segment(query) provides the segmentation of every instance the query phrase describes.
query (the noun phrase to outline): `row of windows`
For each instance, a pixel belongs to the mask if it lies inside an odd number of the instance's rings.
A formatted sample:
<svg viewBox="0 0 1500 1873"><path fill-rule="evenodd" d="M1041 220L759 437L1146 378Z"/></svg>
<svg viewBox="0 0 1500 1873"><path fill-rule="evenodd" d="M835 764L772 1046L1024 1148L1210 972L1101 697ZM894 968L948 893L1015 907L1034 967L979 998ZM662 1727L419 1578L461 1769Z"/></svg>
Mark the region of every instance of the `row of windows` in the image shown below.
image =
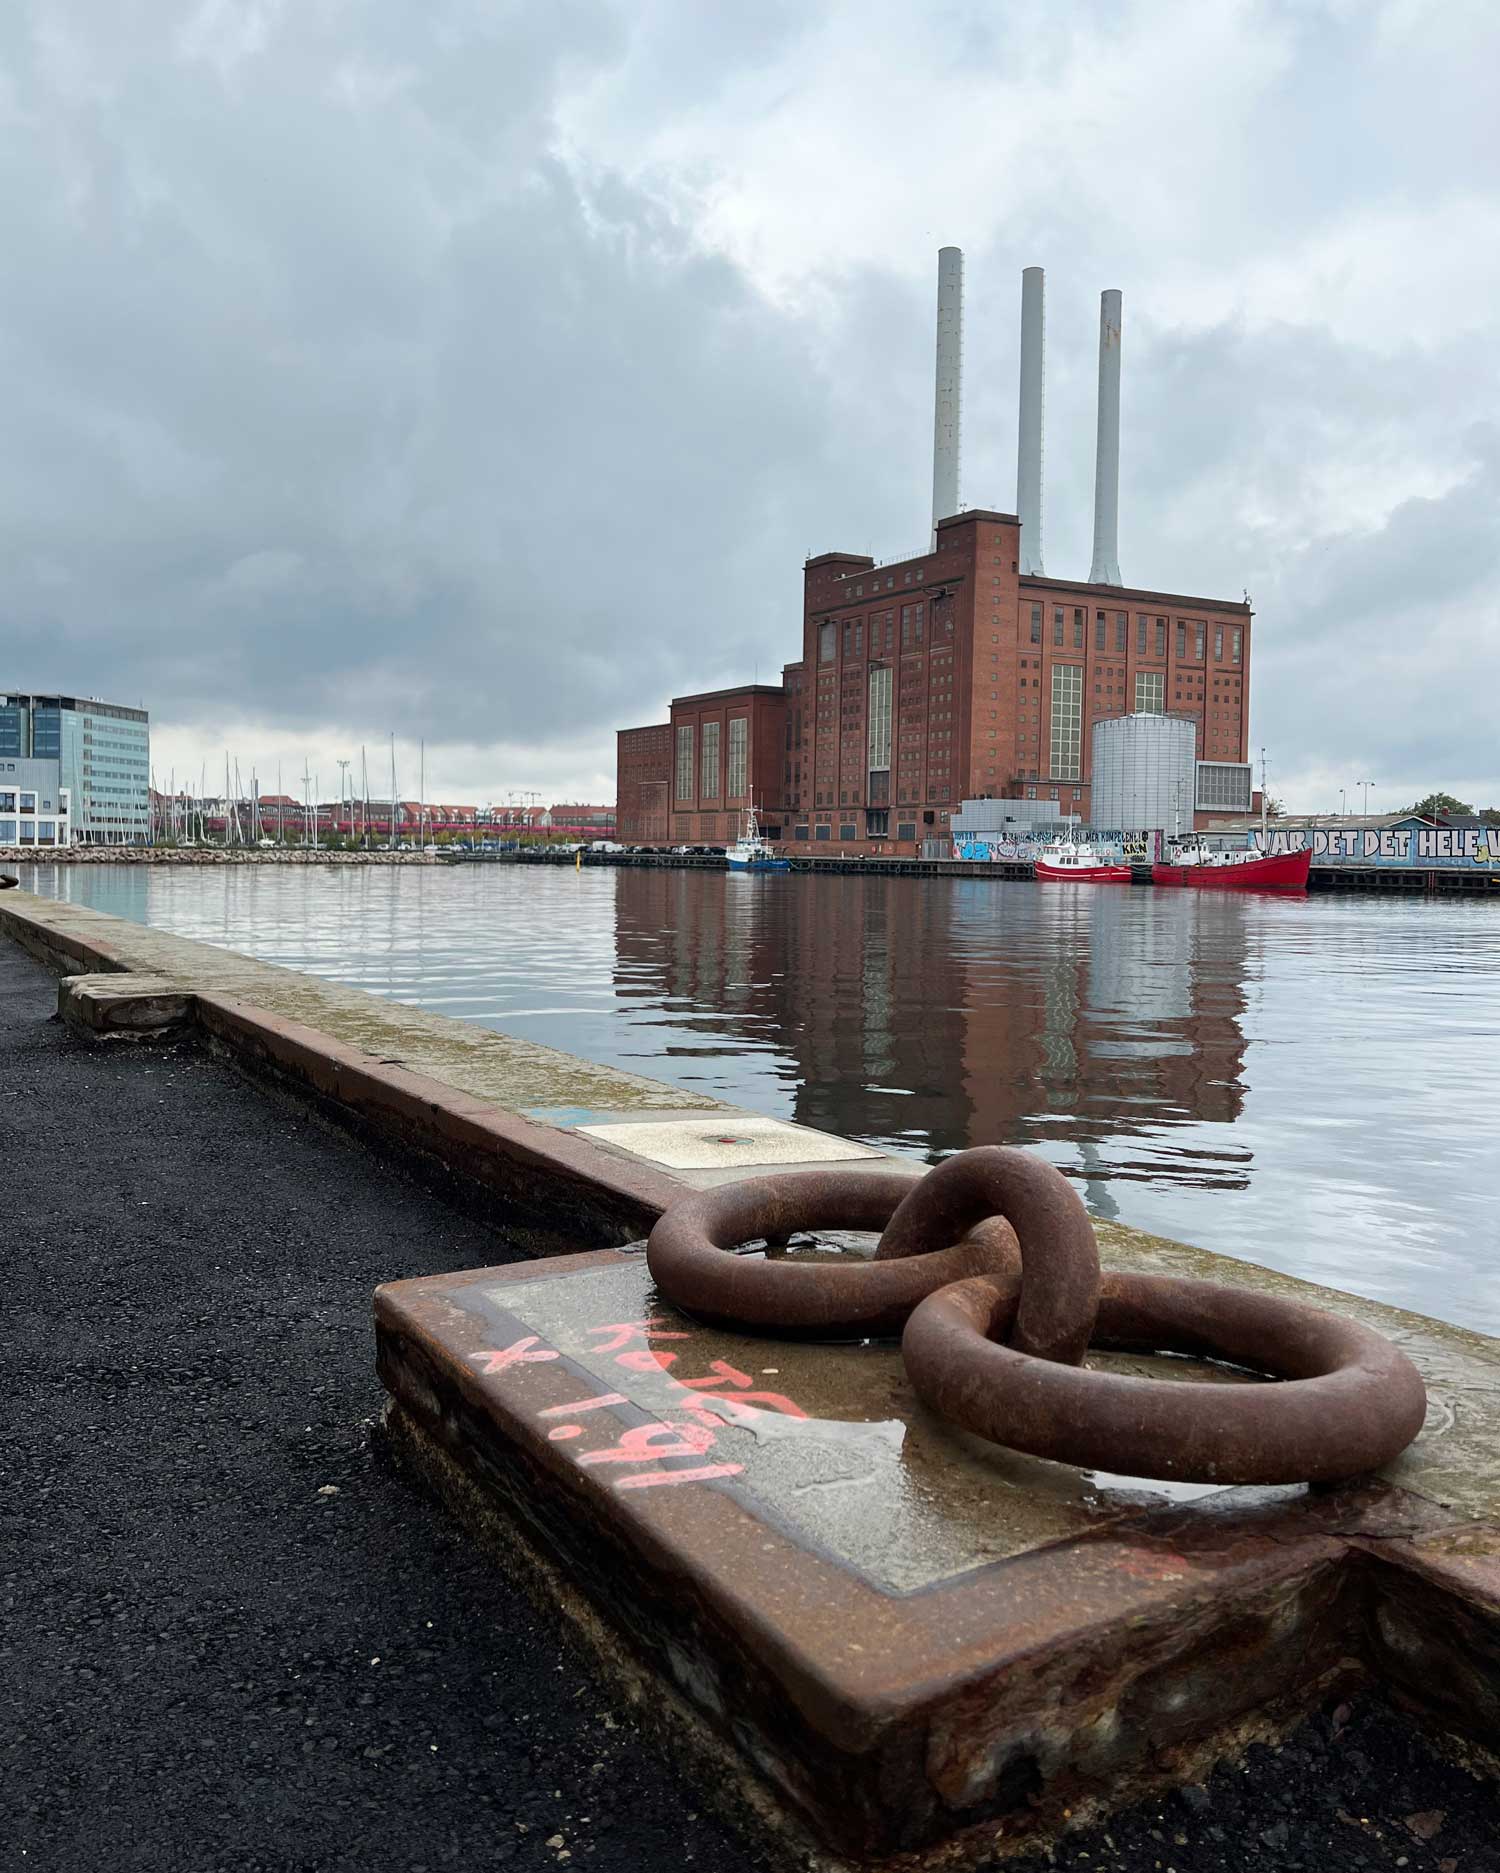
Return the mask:
<svg viewBox="0 0 1500 1873"><path fill-rule="evenodd" d="M748 789L748 718L736 717L728 721L727 771L726 799L744 798ZM676 731L676 755L674 777L674 801L683 802L693 800L695 730L692 724L680 724ZM701 777L703 797L717 797L720 755L720 723L712 722L703 725Z"/></svg>
<svg viewBox="0 0 1500 1873"><path fill-rule="evenodd" d="M0 790L0 812L9 813L34 814L39 810L51 813L54 809L54 802L49 798L41 798L33 791Z"/></svg>
<svg viewBox="0 0 1500 1873"><path fill-rule="evenodd" d="M1165 659L1167 649L1167 618L1155 617L1153 639L1151 635L1153 620L1144 615L1137 615L1137 655L1148 655L1148 640L1154 642L1154 656ZM1128 641L1128 614L1116 611L1111 619L1114 654L1125 655ZM1110 647L1110 619L1104 611L1095 613L1094 649L1101 653ZM1080 607L1072 610L1072 649L1086 649L1086 611ZM1043 605L1035 602L1031 607L1029 641L1034 645L1041 645L1043 633ZM1054 607L1052 641L1056 649L1065 646L1066 613L1064 607ZM1228 640L1231 662L1242 662L1243 627L1228 627ZM1202 661L1205 654L1206 624L1193 622L1194 661ZM1188 620L1177 620L1176 650L1179 661L1187 657ZM1214 659L1223 662L1226 643L1226 627L1216 624L1214 632Z"/></svg>

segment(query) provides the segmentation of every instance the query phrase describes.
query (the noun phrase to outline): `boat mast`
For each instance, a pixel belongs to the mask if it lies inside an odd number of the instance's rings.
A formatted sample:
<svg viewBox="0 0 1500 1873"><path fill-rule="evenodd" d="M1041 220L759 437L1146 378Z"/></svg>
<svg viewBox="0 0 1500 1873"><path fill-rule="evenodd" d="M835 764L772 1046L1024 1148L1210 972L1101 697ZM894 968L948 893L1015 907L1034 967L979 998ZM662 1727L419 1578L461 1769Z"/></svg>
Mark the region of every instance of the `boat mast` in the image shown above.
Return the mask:
<svg viewBox="0 0 1500 1873"><path fill-rule="evenodd" d="M1268 813L1267 784L1266 773L1266 753L1263 745L1261 752L1261 763L1262 797L1261 816L1262 850L1265 850L1266 844Z"/></svg>

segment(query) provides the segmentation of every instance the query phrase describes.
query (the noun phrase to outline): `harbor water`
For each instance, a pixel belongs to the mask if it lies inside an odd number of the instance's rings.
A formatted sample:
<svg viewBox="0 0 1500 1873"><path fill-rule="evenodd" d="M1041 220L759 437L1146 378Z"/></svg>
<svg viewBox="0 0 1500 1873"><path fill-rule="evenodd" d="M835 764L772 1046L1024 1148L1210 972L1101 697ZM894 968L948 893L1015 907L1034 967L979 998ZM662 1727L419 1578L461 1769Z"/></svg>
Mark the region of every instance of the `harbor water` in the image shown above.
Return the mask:
<svg viewBox="0 0 1500 1873"><path fill-rule="evenodd" d="M1500 1055L1500 915L1492 904L1453 899L1246 895L982 880L489 866L419 868L35 866L21 872L27 887L649 1075L703 1094L932 1160L972 1143L1004 1142L1036 1149L1074 1177L1093 1213L1493 1333L1500 1330L1500 1130L1490 1076Z"/></svg>

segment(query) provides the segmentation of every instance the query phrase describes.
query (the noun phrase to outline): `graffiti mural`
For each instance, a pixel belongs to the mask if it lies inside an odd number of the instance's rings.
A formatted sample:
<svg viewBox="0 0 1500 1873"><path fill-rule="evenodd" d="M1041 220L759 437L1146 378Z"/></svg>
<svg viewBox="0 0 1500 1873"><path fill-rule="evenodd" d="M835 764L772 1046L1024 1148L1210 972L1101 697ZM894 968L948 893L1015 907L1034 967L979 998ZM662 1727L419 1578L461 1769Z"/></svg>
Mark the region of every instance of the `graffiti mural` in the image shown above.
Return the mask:
<svg viewBox="0 0 1500 1873"><path fill-rule="evenodd" d="M1272 854L1301 850L1311 844L1314 864L1437 869L1500 867L1500 827L1408 827L1372 828L1331 826L1327 827L1254 830L1246 840L1252 849Z"/></svg>
<svg viewBox="0 0 1500 1873"><path fill-rule="evenodd" d="M1034 861L1050 843L1063 834L1050 833L1011 837L995 834L965 834L955 833L952 849L953 858L974 862L1015 861ZM1161 836L1157 831L1069 828L1066 835L1079 844L1088 844L1103 855L1120 858L1130 863L1149 864L1158 853Z"/></svg>

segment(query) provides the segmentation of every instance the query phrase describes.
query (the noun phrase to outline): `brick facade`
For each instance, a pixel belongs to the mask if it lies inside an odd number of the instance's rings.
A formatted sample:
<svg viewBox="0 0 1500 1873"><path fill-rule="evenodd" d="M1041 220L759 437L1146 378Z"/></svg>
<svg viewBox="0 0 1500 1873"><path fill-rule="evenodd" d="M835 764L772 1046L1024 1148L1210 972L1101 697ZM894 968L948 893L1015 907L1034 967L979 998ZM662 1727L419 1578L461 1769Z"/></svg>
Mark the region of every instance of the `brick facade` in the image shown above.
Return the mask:
<svg viewBox="0 0 1500 1873"><path fill-rule="evenodd" d="M768 685L751 685L672 700L671 836L675 843L729 843L743 831L745 810L753 804L768 837L782 838L783 764L787 715L786 690Z"/></svg>
<svg viewBox="0 0 1500 1873"><path fill-rule="evenodd" d="M669 724L658 724L617 731L617 837L628 843L657 844L666 842L670 833L669 804L671 772L671 732Z"/></svg>
<svg viewBox="0 0 1500 1873"><path fill-rule="evenodd" d="M805 563L802 658L784 668L782 688L754 687L674 700L672 715L672 839L722 842L734 835L730 800L703 791L703 730L719 722L721 773L729 720L737 713L750 719L755 805L793 852L915 853L924 838L943 838L963 798L987 795L1057 800L1059 812L1089 819L1091 728L1099 720L1148 708L1194 721L1198 758L1235 762L1247 759L1251 613L1248 604L1018 575L1019 523L1014 515L971 509L940 524L933 551L881 567L867 556L828 552ZM679 796L678 733L692 729L692 790ZM626 831L624 741L621 737L621 837L650 841Z"/></svg>

